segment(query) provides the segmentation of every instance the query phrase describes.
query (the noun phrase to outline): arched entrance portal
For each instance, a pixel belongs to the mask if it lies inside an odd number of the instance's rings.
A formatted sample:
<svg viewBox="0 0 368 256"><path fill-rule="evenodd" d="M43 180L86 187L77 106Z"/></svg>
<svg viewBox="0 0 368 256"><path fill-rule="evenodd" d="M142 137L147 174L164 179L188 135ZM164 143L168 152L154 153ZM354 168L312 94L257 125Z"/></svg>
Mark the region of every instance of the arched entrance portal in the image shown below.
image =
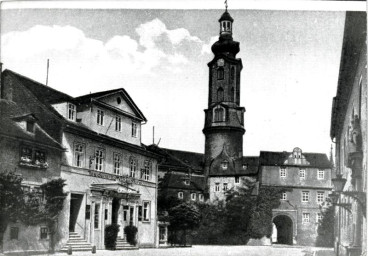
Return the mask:
<svg viewBox="0 0 368 256"><path fill-rule="evenodd" d="M277 240L274 242L281 244L287 244L292 245L293 243L293 224L291 218L285 215L278 215L273 219L273 223L275 224L277 232Z"/></svg>

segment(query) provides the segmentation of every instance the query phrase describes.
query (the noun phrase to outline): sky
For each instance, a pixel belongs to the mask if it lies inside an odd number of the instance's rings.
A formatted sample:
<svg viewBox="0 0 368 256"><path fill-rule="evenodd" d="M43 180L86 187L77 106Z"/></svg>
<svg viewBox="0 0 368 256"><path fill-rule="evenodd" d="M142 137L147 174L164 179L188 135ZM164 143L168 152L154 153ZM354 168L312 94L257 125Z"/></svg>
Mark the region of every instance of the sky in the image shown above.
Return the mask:
<svg viewBox="0 0 368 256"><path fill-rule="evenodd" d="M219 25L218 20L223 12L223 1L213 1L213 10L207 3L205 9L150 9L149 3L145 9L121 6L117 8L91 9L19 8L15 5L9 8L3 3L1 15L1 60L4 69L9 69L42 83L46 81L46 62L50 60L48 86L73 96L78 96L99 91L121 88L125 88L149 121L143 125L142 142L150 145L153 141L152 127L155 127L155 143L162 147L204 153L204 147L204 110L208 103L208 64L214 56L209 47L218 39ZM241 106L246 108L245 116L244 155L259 155L259 151L291 151L295 147L299 147L305 152L319 152L329 154L331 143L329 136L332 97L336 94L345 16L345 11L324 11L248 9L232 9L229 0L229 12L234 19L233 38L240 43L240 53L236 56L242 59L243 65L241 76Z"/></svg>

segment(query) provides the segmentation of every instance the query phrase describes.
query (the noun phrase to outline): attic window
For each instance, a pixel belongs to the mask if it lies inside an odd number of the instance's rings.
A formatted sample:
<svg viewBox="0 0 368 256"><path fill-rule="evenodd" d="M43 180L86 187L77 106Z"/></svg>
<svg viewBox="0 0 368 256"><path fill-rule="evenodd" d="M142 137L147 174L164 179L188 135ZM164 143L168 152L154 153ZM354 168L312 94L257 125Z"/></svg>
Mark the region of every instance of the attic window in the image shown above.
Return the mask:
<svg viewBox="0 0 368 256"><path fill-rule="evenodd" d="M75 105L70 103L68 103L68 119L71 120L75 120L75 111L76 113Z"/></svg>
<svg viewBox="0 0 368 256"><path fill-rule="evenodd" d="M117 97L117 104L121 104L121 98L119 97Z"/></svg>
<svg viewBox="0 0 368 256"><path fill-rule="evenodd" d="M221 166L223 170L227 170L228 168L228 161L223 161L221 164Z"/></svg>
<svg viewBox="0 0 368 256"><path fill-rule="evenodd" d="M35 122L31 121L27 121L26 124L26 128L27 132L35 133L34 132Z"/></svg>

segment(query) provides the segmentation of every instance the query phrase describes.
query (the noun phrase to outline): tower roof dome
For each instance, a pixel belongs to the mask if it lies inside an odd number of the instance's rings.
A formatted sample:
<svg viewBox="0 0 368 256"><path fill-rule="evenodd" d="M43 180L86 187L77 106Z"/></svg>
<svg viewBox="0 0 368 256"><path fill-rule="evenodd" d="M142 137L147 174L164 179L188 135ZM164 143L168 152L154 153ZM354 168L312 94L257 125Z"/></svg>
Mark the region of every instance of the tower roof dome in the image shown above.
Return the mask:
<svg viewBox="0 0 368 256"><path fill-rule="evenodd" d="M233 22L234 20L230 15L228 11L226 10L222 15L219 20L219 22L224 21L222 20L227 20Z"/></svg>

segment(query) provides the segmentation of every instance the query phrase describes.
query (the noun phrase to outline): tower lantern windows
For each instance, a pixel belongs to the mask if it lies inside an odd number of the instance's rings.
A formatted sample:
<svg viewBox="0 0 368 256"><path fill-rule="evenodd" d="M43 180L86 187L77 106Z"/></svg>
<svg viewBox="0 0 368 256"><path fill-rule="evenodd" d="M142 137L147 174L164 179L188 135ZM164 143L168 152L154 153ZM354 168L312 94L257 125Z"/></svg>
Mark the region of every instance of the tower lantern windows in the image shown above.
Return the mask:
<svg viewBox="0 0 368 256"><path fill-rule="evenodd" d="M221 28L220 32L223 33L231 33L231 21L226 20L222 20L224 21L221 21Z"/></svg>

